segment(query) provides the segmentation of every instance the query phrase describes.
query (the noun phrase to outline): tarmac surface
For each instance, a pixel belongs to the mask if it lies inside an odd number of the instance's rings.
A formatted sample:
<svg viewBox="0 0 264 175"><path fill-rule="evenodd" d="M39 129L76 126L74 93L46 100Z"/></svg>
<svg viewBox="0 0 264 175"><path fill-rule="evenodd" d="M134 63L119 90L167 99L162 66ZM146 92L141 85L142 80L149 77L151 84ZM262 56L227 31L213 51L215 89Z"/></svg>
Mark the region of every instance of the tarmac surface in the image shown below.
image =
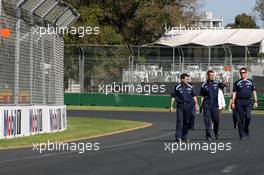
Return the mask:
<svg viewBox="0 0 264 175"><path fill-rule="evenodd" d="M231 114L222 114L220 121L220 135L219 140L210 142L205 141L205 130L202 116L197 115L195 130L189 132L190 143L179 143L174 141L174 134L176 118L175 113L153 112L96 111L68 111L68 116L88 117L95 117L111 119L120 119L151 122L152 126L147 128L119 134L81 141L76 143L99 143L100 150L87 151L82 154L69 151L49 151L41 153L32 150L33 147L14 150L4 150L0 151L0 175L89 175L168 175L172 174L189 175L201 175L232 174L245 175L243 174L257 175L264 174L264 119L263 115L256 115L252 117L250 128L251 128L251 138L245 141L239 141L238 132L233 127ZM191 146L191 143L196 144L197 147Z"/></svg>

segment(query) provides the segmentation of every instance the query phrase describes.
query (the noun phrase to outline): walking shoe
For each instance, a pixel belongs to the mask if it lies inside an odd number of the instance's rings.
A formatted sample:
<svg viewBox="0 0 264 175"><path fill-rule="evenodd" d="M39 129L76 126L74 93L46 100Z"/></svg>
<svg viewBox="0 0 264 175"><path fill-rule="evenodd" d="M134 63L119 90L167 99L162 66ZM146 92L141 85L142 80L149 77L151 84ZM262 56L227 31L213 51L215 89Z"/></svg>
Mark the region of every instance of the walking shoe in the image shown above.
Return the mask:
<svg viewBox="0 0 264 175"><path fill-rule="evenodd" d="M248 140L251 136L250 133L246 133L246 136L245 136Z"/></svg>
<svg viewBox="0 0 264 175"><path fill-rule="evenodd" d="M175 141L178 142L182 142L182 139L180 138L176 138Z"/></svg>
<svg viewBox="0 0 264 175"><path fill-rule="evenodd" d="M218 140L219 139L219 135L217 133L215 136L215 140Z"/></svg>
<svg viewBox="0 0 264 175"><path fill-rule="evenodd" d="M208 141L212 141L212 138L211 137L207 137L206 140Z"/></svg>
<svg viewBox="0 0 264 175"><path fill-rule="evenodd" d="M242 141L245 141L245 137L240 137L241 142Z"/></svg>
<svg viewBox="0 0 264 175"><path fill-rule="evenodd" d="M194 130L194 126L190 126L189 128L190 130Z"/></svg>
<svg viewBox="0 0 264 175"><path fill-rule="evenodd" d="M182 141L185 142L189 142L189 139L187 138L182 138Z"/></svg>

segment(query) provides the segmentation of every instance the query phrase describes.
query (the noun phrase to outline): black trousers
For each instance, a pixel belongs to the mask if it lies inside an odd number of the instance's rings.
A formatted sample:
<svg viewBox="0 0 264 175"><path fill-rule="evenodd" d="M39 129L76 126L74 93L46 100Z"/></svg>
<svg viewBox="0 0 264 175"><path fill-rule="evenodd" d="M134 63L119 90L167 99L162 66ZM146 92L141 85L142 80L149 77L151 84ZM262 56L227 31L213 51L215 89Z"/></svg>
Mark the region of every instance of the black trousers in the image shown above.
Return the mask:
<svg viewBox="0 0 264 175"><path fill-rule="evenodd" d="M218 135L219 127L219 110L217 106L213 106L205 104L203 106L204 124L205 122L206 132L206 138L211 138L211 132L210 134L211 126L211 119L213 123L214 124L213 129L215 135Z"/></svg>
<svg viewBox="0 0 264 175"><path fill-rule="evenodd" d="M239 136L241 137L245 137L246 134L249 134L249 127L251 119L252 103L251 99L236 99L235 104L237 113L238 125Z"/></svg>
<svg viewBox="0 0 264 175"><path fill-rule="evenodd" d="M178 138L186 139L188 136L189 127L190 123L190 119L191 113L190 108L191 108L193 104L191 103L177 103L176 120L176 130L175 137Z"/></svg>

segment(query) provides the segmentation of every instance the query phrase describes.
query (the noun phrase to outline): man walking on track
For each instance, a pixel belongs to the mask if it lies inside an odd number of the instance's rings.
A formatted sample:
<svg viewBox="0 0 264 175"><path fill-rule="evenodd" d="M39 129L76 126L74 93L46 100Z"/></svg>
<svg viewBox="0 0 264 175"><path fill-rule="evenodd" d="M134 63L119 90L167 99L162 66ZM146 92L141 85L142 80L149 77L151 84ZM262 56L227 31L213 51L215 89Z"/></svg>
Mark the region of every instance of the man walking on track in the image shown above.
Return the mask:
<svg viewBox="0 0 264 175"><path fill-rule="evenodd" d="M223 86L223 83L219 83L221 82L215 80L215 75L214 71L210 70L207 73L207 81L202 84L200 92L201 99L201 103L202 105L201 110L203 111L204 121L206 129L206 138L209 142L210 141L212 140L210 132L211 126L211 119L213 122L213 130L215 135L215 139L217 140L219 136L218 134L219 128L219 109L218 99L219 87Z"/></svg>
<svg viewBox="0 0 264 175"><path fill-rule="evenodd" d="M176 141L189 141L188 138L188 133L190 125L190 118L192 114L191 113L194 106L197 107L197 99L196 94L193 88L189 83L189 75L187 74L182 74L180 78L181 78L181 83L175 86L175 87L171 95L170 112L174 111L173 107L174 101L176 98L177 106L176 113L177 117L176 128L176 133L175 135Z"/></svg>
<svg viewBox="0 0 264 175"><path fill-rule="evenodd" d="M238 121L238 128L240 139L241 140L245 140L245 139L250 137L249 126L251 118L252 104L252 94L253 92L254 102L254 108L257 108L258 105L257 100L257 96L255 84L252 79L248 79L248 73L246 68L241 68L239 72L240 72L241 79L237 80L234 84L233 90L232 101L231 106L234 111L235 108L236 112Z"/></svg>

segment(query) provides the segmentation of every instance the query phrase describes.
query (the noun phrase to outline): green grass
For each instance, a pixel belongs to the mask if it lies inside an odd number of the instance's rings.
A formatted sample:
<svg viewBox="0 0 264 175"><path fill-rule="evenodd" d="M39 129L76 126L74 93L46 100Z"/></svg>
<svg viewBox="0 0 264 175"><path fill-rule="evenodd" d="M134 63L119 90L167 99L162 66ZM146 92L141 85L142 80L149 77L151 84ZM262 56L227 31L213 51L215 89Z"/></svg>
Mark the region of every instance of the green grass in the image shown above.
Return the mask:
<svg viewBox="0 0 264 175"><path fill-rule="evenodd" d="M141 107L130 107L112 106L67 106L67 110L91 110L108 111L131 111L148 112L169 112L169 109L167 108L159 108ZM264 110L255 110L254 109L253 114L264 114ZM230 113L230 111L224 111L224 113Z"/></svg>
<svg viewBox="0 0 264 175"><path fill-rule="evenodd" d="M21 147L31 146L35 143L47 143L48 139L51 143L52 142L73 141L74 140L86 139L104 135L117 133L122 131L126 131L130 129L142 127L149 125L148 123L133 121L117 120L113 120L93 118L70 117L68 117L68 129L64 131L60 132L36 135L18 138L12 139L0 140L0 149L16 148Z"/></svg>

